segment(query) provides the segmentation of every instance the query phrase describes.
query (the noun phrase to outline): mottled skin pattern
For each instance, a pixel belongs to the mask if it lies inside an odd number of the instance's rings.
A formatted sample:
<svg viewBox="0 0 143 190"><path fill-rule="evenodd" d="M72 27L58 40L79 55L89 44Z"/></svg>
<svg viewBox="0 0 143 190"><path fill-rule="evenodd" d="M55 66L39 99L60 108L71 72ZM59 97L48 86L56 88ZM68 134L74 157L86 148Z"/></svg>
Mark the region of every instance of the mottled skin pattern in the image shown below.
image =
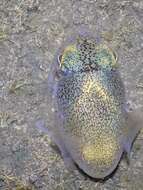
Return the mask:
<svg viewBox="0 0 143 190"><path fill-rule="evenodd" d="M51 76L49 80L52 80L52 86L54 97L54 103L57 110L56 118L57 122L55 125L57 135L53 135L56 143L59 147L64 156L66 151L66 156L71 158L84 172L93 177L98 178L103 178L110 174L116 167L124 151L128 151L126 148L127 141L130 137L130 130L126 122L127 114L125 110L125 95L124 88L118 70L116 57L112 51L104 44L97 44L93 38L78 35L76 39L71 44L67 45L59 55L59 62L51 70ZM137 132L136 130L132 135L128 149L130 149L131 144Z"/></svg>

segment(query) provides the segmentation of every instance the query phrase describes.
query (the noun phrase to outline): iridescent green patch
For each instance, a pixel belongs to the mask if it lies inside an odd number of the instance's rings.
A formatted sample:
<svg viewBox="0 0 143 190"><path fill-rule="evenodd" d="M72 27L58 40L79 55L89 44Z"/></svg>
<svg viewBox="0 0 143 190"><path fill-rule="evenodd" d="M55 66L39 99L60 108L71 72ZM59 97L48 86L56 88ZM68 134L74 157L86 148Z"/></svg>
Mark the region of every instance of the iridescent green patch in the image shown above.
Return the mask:
<svg viewBox="0 0 143 190"><path fill-rule="evenodd" d="M64 58L62 60L61 69L64 71L68 70L71 71L78 71L80 66L81 66L79 63L79 55L77 51L67 51L69 52L65 52L64 56L63 54Z"/></svg>
<svg viewBox="0 0 143 190"><path fill-rule="evenodd" d="M79 58L79 54L77 49L76 44L74 44L67 46L67 47L63 52L61 56L60 54L61 59L59 60L60 62L60 67L63 72L68 72L66 71L70 72L73 71L77 71L79 67L79 62L78 64Z"/></svg>
<svg viewBox="0 0 143 190"><path fill-rule="evenodd" d="M113 52L108 49L102 49L102 48L98 50L96 56L96 60L97 64L103 68L104 69L111 69L115 67L116 67L116 59L113 53Z"/></svg>

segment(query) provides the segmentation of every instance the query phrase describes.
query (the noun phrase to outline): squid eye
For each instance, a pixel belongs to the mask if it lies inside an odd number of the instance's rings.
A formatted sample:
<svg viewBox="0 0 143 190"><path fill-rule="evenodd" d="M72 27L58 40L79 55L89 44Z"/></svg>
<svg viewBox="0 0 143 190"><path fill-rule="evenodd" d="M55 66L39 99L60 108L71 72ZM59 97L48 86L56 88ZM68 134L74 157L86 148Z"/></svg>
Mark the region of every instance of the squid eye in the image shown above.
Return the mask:
<svg viewBox="0 0 143 190"><path fill-rule="evenodd" d="M61 64L62 57L63 55L62 54L58 56L58 63Z"/></svg>

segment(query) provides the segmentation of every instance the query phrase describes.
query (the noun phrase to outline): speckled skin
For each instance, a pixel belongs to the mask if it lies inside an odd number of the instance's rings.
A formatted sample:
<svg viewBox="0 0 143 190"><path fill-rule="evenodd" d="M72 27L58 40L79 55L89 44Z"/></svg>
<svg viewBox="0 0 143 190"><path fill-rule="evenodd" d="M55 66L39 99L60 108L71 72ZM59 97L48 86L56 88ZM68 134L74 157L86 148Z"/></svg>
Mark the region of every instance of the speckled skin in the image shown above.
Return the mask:
<svg viewBox="0 0 143 190"><path fill-rule="evenodd" d="M55 126L53 126L52 136L55 142L59 147L62 153L64 159L67 165L71 165L73 161L87 174L95 178L103 178L110 174L115 169L118 164L122 154L125 151L129 153L132 142L139 129L137 129L132 133L130 128L127 123L129 118L125 109L125 96L124 87L118 72L118 67L116 58L113 52L104 44L96 43L94 38L87 36L77 35L77 37L70 43L63 47L63 48L58 55L55 62L52 66L49 77L49 87L52 93L52 100L56 111L55 114Z"/></svg>

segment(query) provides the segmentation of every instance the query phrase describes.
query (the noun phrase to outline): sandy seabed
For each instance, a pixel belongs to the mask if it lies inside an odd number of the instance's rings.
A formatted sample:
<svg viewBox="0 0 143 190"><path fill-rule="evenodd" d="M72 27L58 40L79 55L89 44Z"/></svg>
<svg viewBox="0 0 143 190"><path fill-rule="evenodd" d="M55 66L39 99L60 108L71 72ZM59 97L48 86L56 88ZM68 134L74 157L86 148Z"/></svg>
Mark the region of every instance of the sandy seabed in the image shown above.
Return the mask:
<svg viewBox="0 0 143 190"><path fill-rule="evenodd" d="M44 133L36 130L32 122L39 118L46 118L47 125L53 125L49 116L51 108L47 103L48 96L45 82L47 80L48 72L56 51L61 45L63 40L71 34L73 30L77 29L80 25L86 25L96 35L100 35L105 42L110 44L112 48L117 54L120 72L124 83L127 95L127 100L134 108L143 107L143 14L143 0L43 0L0 0L0 190L96 190L143 190L143 135L142 130L134 144L131 154L130 164L128 165L126 161L122 160L117 171L113 176L103 183L93 181L79 172L75 176L67 170L59 154L51 147L51 143L49 137Z"/></svg>

